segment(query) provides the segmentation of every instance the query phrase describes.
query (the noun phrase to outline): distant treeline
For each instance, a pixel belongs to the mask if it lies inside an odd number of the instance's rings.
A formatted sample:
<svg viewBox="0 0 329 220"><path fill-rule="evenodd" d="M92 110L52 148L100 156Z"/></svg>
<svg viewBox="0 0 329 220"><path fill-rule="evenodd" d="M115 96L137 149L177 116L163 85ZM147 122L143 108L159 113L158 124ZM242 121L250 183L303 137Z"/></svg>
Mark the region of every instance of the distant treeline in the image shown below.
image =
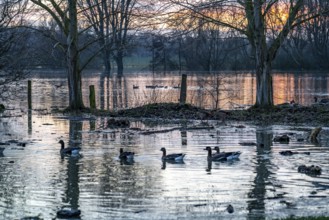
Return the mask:
<svg viewBox="0 0 329 220"><path fill-rule="evenodd" d="M130 35L128 39L128 43L125 47L125 58L146 58L144 59L138 59L134 65L141 69L145 69L157 71L172 71L176 70L199 71L240 70L250 70L254 69L254 60L251 54L253 54L247 40L233 33L223 33L218 30L199 30L188 34L180 33L169 34L163 35L147 32ZM284 43L283 47L280 49L272 67L275 69L288 70L325 70L329 69L329 41L323 41L319 42L318 38L311 34L301 36L296 30ZM55 39L47 36L47 30L39 31L41 30L24 29L19 32L24 34L24 41L20 37L11 53L17 53L16 47L25 54L24 58L16 62L18 65L22 65L32 68L43 68L48 69L65 68L66 64L64 51L58 42L61 37L60 31ZM98 44L93 44L89 49L81 51L81 60L88 59L91 55L96 54L95 58L88 64L88 68L93 69L99 69L103 68L103 63L101 55L97 55L100 49ZM81 42L87 41L91 41L94 36L90 34L85 34L79 37ZM64 35L62 39L65 44Z"/></svg>

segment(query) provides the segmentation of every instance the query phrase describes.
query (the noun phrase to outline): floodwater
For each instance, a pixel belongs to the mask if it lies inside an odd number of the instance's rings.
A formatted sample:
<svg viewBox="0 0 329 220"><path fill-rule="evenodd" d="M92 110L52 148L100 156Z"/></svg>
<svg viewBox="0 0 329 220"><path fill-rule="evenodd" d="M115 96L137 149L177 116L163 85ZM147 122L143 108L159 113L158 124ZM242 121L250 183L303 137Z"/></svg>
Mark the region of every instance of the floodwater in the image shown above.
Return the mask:
<svg viewBox="0 0 329 220"><path fill-rule="evenodd" d="M89 72L83 78L82 85L85 105L89 107L89 86L94 85L96 93L96 104L99 109L121 109L134 107L150 103L163 102L178 102L180 95L180 90L181 78L180 74L174 73L158 74L134 73L121 78L108 76L98 72ZM186 102L201 107L211 109L219 108L224 109L235 109L244 108L254 104L256 99L256 83L254 74L237 72L238 73L202 74L187 73L187 98ZM274 103L277 104L293 101L302 105L309 105L313 103L315 96L329 98L329 83L328 74L324 73L278 73L273 76ZM68 105L66 77L63 72L36 73L31 77L33 89L32 92L33 98L33 109L49 109L54 106L61 107L65 107ZM22 96L21 105L26 105L26 96ZM27 83L23 82L22 88L26 89Z"/></svg>
<svg viewBox="0 0 329 220"><path fill-rule="evenodd" d="M329 216L329 163L329 148L325 139L315 144L305 141L311 127L274 125L261 127L250 124L240 124L230 123L224 124L213 121L196 121L181 125L177 123L160 125L151 121L132 121L129 129L112 129L107 127L107 118L96 118L87 115L70 117L49 114L53 106L67 106L66 86L62 83L66 80L55 76L51 78L34 77L32 81L33 87L33 110L30 114L26 109L26 100L23 95L11 101L10 109L4 112L0 120L0 141L5 149L0 156L0 219L18 219L29 216L38 216L44 219L55 219L57 211L65 207L81 210L81 219L275 219L293 216ZM103 108L119 108L135 106L137 102L131 105L131 91L141 96L149 93L171 91L166 95L158 95L157 98L174 96L180 78L161 77L147 81L139 75L123 80L126 89L108 90L107 82L102 93L99 91L100 79L97 74L83 81L85 94L88 94L88 86L94 84L99 94L105 94L99 101L103 100ZM282 97L285 101L293 98L297 101L311 105L313 95L326 96L327 90L319 88L315 82L326 84L315 76L287 74L278 75L280 81L275 81L276 88L285 88L285 96L281 90L276 97ZM203 149L207 146L219 146L222 151L242 151L238 161L207 163L207 153ZM61 138L69 146L80 146L82 157L70 157L60 158L58 142ZM168 153L186 153L184 163L162 163L160 147L165 147ZM311 176L297 172L297 166L304 165L319 165L322 169L322 174L318 176ZM118 158L119 148L136 152L133 163L122 163ZM287 133L291 140L288 144L272 142L273 136ZM142 134L146 130L176 128L183 127L169 132ZM283 156L278 152L289 149L301 153L291 156ZM263 143L257 146L243 146L242 142ZM165 86L151 89L144 87L148 84ZM208 129L185 129L192 126L210 127ZM231 214L226 210L228 205L232 205L235 211ZM243 94L250 90L240 85L239 89ZM239 100L253 100L253 94L248 97L240 97ZM122 94L117 100L110 94ZM111 86L116 79L106 79ZM137 104L152 102L144 99ZM291 81L296 82L291 87L286 84ZM106 100L116 100L117 106ZM240 102L239 105L248 105L253 103ZM253 80L249 79L243 80L239 78L236 82ZM25 147L19 146L22 142L27 143ZM310 151L310 155L302 154Z"/></svg>

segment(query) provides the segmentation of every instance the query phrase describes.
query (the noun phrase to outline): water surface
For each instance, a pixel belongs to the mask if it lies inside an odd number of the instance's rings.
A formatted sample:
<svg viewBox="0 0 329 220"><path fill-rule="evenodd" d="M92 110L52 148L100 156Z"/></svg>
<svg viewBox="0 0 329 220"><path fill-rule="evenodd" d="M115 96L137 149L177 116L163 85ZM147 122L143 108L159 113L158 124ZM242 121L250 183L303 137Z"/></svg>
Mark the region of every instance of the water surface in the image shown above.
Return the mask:
<svg viewBox="0 0 329 220"><path fill-rule="evenodd" d="M81 219L272 219L292 216L329 215L329 200L328 196L329 182L328 169L329 149L325 141L316 144L297 140L306 137L310 128L306 126L282 126L276 125L262 127L248 124L240 129L237 123L220 124L216 121L190 122L187 126L197 124L215 126L211 129L191 130L175 130L171 132L143 135L137 130L107 128L107 118L95 118L87 115L83 117L70 117L48 114L53 106L65 106L67 103L65 86L60 84L65 80L59 76L52 78L33 78L34 91L33 101L34 110L29 114L24 106L26 102L23 95L11 102L11 110L5 111L0 120L0 142L9 142L0 158L0 219L19 219L26 216L38 216L45 219L56 219L56 212L63 207L81 209ZM240 159L229 162L207 162L205 146L219 146L222 151L242 151ZM83 158L60 158L58 142L62 138L68 146L81 146ZM165 147L168 153L182 152L187 154L183 164L164 163L161 161L160 147ZM303 97L310 102L314 94L325 95L325 91L314 86L306 87L299 94L293 86L294 96ZM319 165L322 169L322 176L309 176L297 172L297 167L302 164L311 165ZM163 129L184 126L179 124L158 125L153 123L133 121L130 126L142 129ZM118 158L118 152L121 147L136 153L134 163L122 163ZM136 78L128 78L125 83L130 82L122 94L129 94L141 89L151 82L139 80L139 89L133 89L132 85L137 85ZM272 143L273 136L288 133L291 139L289 144ZM288 157L282 156L278 152L288 149L300 152L310 152L310 155L298 154ZM98 85L98 75L84 80L84 89L91 83ZM265 146L242 146L241 142L263 143ZM234 208L234 213L230 214L225 210L230 203ZM167 88L150 89L152 92L170 90ZM26 147L18 146L17 142L27 142ZM284 74L284 79L292 76ZM122 102L129 106L130 101ZM310 82L320 80L312 78ZM299 80L309 82L305 78ZM162 83L169 86L168 81ZM169 85L177 85L176 81ZM105 101L109 96L104 96Z"/></svg>
<svg viewBox="0 0 329 220"><path fill-rule="evenodd" d="M124 77L110 77L99 72L89 72L84 74L82 85L85 106L89 106L89 86L94 84L96 92L96 104L99 109L121 109L139 106L150 103L163 102L178 102L180 93L181 74L175 73L165 73L153 74L142 72L138 72L132 73ZM193 73L189 72L187 75L187 102L196 106L211 109L221 108L222 109L235 109L249 107L255 103L256 85L255 75L251 73L239 72L208 74ZM273 74L274 103L277 104L293 101L302 105L309 105L314 103L314 97L325 98L329 98L328 74L315 72L299 72L295 73L277 73ZM53 106L68 106L67 86L65 74L62 72L49 72L34 73L31 77L33 88L37 88L32 90L34 108L49 108ZM26 95L22 99L22 106L26 101ZM28 83L24 82L21 84L25 88Z"/></svg>

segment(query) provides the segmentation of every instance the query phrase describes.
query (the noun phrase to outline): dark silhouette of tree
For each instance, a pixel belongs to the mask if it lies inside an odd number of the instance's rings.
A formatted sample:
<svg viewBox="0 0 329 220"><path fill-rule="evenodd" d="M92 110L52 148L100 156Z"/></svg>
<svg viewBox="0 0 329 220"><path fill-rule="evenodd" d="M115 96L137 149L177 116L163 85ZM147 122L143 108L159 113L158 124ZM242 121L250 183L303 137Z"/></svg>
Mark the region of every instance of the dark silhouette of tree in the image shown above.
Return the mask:
<svg viewBox="0 0 329 220"><path fill-rule="evenodd" d="M152 58L150 64L151 69L154 71L161 71L165 72L176 69L178 68L177 59L177 49L178 43L166 36L160 35L153 35L152 38L152 44L150 47L152 54Z"/></svg>
<svg viewBox="0 0 329 220"><path fill-rule="evenodd" d="M170 0L169 3L181 7L179 12L180 16L184 16L193 19L203 19L203 21L226 28L235 30L242 36L246 37L252 49L251 54L255 62L256 78L256 101L255 106L264 108L273 106L272 62L276 57L278 51L294 28L310 20L326 15L328 12L328 7L309 7L307 3L313 1L295 0L297 1L274 0L269 1L257 0L242 0L232 1L228 0L212 1L203 1L199 3L192 4L187 1L182 1Z"/></svg>
<svg viewBox="0 0 329 220"><path fill-rule="evenodd" d="M65 53L66 57L67 75L68 79L69 97L69 110L79 110L85 107L84 106L82 96L81 77L81 73L86 64L82 65L80 63L80 52L84 47L79 45L78 18L77 4L77 0L60 1L50 0L45 2L40 0L31 0L34 4L38 6L47 12L54 20L64 35L66 39L65 43L58 42L57 44L61 46Z"/></svg>
<svg viewBox="0 0 329 220"><path fill-rule="evenodd" d="M27 37L27 33L23 30L14 27L21 24L21 20L19 18L25 9L26 1L6 0L1 2L0 7L0 98L5 99L13 95L13 91L10 89L12 84L17 82L25 77L27 72L25 70L26 66L22 60L25 60L28 55L25 50L27 46L21 41Z"/></svg>
<svg viewBox="0 0 329 220"><path fill-rule="evenodd" d="M128 31L135 31L138 29L137 24L134 19L139 16L139 7L144 7L139 4L137 6L137 0L88 0L86 1L88 9L83 12L92 27L97 37L101 50L102 57L105 68L105 72L111 72L111 57L116 62L117 70L117 75L122 76L124 67L123 59L126 55L129 43L129 39ZM134 29L131 27L134 22Z"/></svg>
<svg viewBox="0 0 329 220"><path fill-rule="evenodd" d="M307 38L311 46L312 51L315 57L314 61L319 68L324 69L328 69L329 67L329 14L325 14L320 17L316 17L306 22L305 26ZM329 8L329 2L322 0L318 0L314 1L308 1L308 8L312 9L321 8Z"/></svg>

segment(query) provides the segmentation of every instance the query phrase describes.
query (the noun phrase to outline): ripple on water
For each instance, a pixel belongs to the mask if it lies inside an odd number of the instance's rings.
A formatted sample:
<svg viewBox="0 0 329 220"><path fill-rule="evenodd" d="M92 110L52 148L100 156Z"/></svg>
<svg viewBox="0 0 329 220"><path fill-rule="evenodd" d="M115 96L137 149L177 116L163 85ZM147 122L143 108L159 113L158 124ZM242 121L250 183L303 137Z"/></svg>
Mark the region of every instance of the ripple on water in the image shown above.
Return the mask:
<svg viewBox="0 0 329 220"><path fill-rule="evenodd" d="M327 215L328 211L329 166L326 162L329 156L329 148L293 140L288 144L272 143L271 138L276 134L291 131L285 127L258 128L254 126L239 128L232 126L218 127L216 131L200 130L189 131L182 136L179 130L163 134L122 136L120 130L110 137L106 135L98 135L94 132L89 132L89 121L83 121L79 128L85 132L75 132L82 148L83 158L77 159L68 158L60 159L58 138L69 140L67 131L69 123L62 119L45 129L42 139L29 144L23 151L9 150L4 152L4 157L0 157L0 210L7 219L18 218L28 215L35 216L41 213L45 219L55 218L57 210L65 205L82 210L82 219L204 219L232 218L236 219L255 218L280 218L292 215ZM219 146L222 151L242 151L240 159L229 162L207 162L207 152L203 150L205 146ZM184 163L162 163L160 147L166 147L168 152L182 152L187 154ZM301 164L322 166L322 175L316 177L298 173L296 168ZM136 155L134 163L120 163L118 157L119 147L135 151ZM288 157L281 156L278 152L288 149L300 152L311 152L310 155L298 154ZM240 142L257 142L258 140L267 144L263 147L258 146L241 146ZM231 215L225 210L230 203L235 211ZM100 121L96 121L96 127L101 127ZM59 133L53 137L47 133Z"/></svg>

